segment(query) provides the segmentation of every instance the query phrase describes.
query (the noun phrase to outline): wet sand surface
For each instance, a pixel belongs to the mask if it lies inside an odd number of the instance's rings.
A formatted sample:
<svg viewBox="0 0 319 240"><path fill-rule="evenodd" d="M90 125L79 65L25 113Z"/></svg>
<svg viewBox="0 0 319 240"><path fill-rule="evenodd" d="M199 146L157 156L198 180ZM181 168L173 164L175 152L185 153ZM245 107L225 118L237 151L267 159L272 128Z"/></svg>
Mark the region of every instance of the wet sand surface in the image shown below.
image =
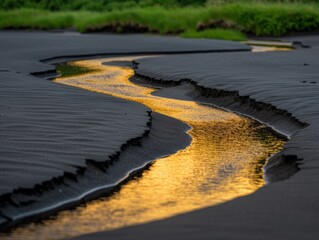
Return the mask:
<svg viewBox="0 0 319 240"><path fill-rule="evenodd" d="M236 43L229 42L201 40L197 41L179 39L172 37L157 37L133 35L128 36L106 35L83 35L75 33L57 33L1 31L0 36L1 53L0 62L1 93L0 118L1 123L0 142L0 183L1 207L9 210L0 214L0 225L26 213L19 208L37 200L45 192L49 192L61 178L66 176L72 182L76 176L87 168L89 159L93 164L107 161L117 156L123 146L130 140L141 137L151 129L147 124L150 120L149 109L139 104L96 93L57 84L29 75L35 72L49 72L55 70L54 66L40 60L58 57L70 58L100 54L123 54L165 52L191 52L196 51L249 50L246 46ZM171 153L182 147L190 140L180 134L181 142L172 143ZM68 198L67 194L57 194L61 197ZM23 194L12 197L13 192Z"/></svg>
<svg viewBox="0 0 319 240"><path fill-rule="evenodd" d="M115 63L128 63L137 59L136 57L128 58L127 57L79 61L66 64L69 66L58 66L58 69L73 69L78 70L86 68L95 69L97 72L89 72L81 75L61 77L54 80L55 82L94 91L137 102L145 105L154 111L179 120L192 126L188 132L192 138L190 146L172 155L157 160L141 177L124 185L119 191L110 197L91 202L74 210L61 212L56 218L37 224L31 224L17 229L6 238L10 239L33 239L37 237L41 238L58 239L104 230L109 230L122 227L161 219L201 208L218 204L242 196L250 194L264 185L264 175L262 167L269 156L281 150L286 140L278 138L263 125L251 119L237 115L233 113L190 101L161 97L152 95L157 89L137 85L129 81L135 72L129 67L117 67Z"/></svg>
<svg viewBox="0 0 319 240"><path fill-rule="evenodd" d="M151 238L166 239L284 239L316 239L319 233L318 225L319 199L318 182L318 106L318 36L310 37L288 38L309 45L311 49L300 49L293 52L271 53L235 53L205 54L197 56L169 57L139 61L138 72L143 75L163 80L171 80L190 79L207 88L237 92L242 96L250 97L261 103L268 103L282 111L277 112L278 118L272 115L274 108L266 109L270 118L261 107L254 110L255 102L251 101L251 107L243 108L248 101L238 104L238 95L228 95L206 100L221 106L251 115L290 135L291 139L283 152L277 159L285 164L302 158L301 171L287 180L266 186L253 194L227 203L197 211L165 220L109 232L103 232L81 237L84 239L147 239ZM50 83L29 75L30 72L54 70L54 67L38 60L63 56L125 53L166 52L205 50L243 50L247 49L239 44L209 41L180 40L176 38L103 36L51 33L1 32L0 43L6 48L1 48L0 67L1 87L1 184L1 194L9 193L19 187L29 188L40 182L62 174L62 168L74 173L78 168L73 165L84 166L87 151L76 159L71 158L82 149L80 142L84 140L86 147L92 139L101 140L102 147L93 151L104 149L108 145L108 152L101 152L103 157L118 151L123 143L132 138L140 136L148 129L146 124L149 119L146 107L126 101L61 85L54 86ZM70 140L76 146L71 149L67 159L62 161L54 157L59 148L59 142L71 139L67 139L76 132L80 133L79 138ZM79 119L84 119L87 115L87 122L81 123L81 130L92 125L92 118L100 128L94 130L92 137L88 136L89 131L69 130L69 125ZM290 114L309 126L301 130L281 118L289 118ZM117 123L118 117L126 113L133 118L125 117L120 127ZM117 127L122 128L126 126L123 135L113 134L117 132ZM50 137L50 129L57 133L62 138ZM107 131L110 137L105 140L105 136L99 137L102 131ZM42 149L51 149L54 145L53 151L46 151L45 158L41 153ZM0 215L0 223L7 221L6 216ZM106 125L105 121L110 115L114 116ZM50 119L60 119L61 125ZM62 167L55 169L56 164L62 163ZM29 171L24 170L27 165L31 166ZM63 119L66 113L70 113L67 119ZM127 108L118 109L118 104ZM97 109L96 102L102 104ZM38 155L38 162L33 160ZM98 109L105 109L102 113ZM115 138L118 144L114 145Z"/></svg>
<svg viewBox="0 0 319 240"><path fill-rule="evenodd" d="M39 178L32 180L29 175L25 180L18 170L18 180L13 171L9 172L12 178L8 178L8 170L1 167L1 183L0 194L5 194L19 187L31 187L35 184L61 174L61 170L73 171L77 169L69 165L84 166L86 158L105 159L110 155L115 153L123 143L130 139L141 135L147 127L145 125L148 120L145 107L129 102L60 85L56 85L28 75L32 72L37 72L54 70L54 66L41 62L42 59L64 56L74 56L105 53L110 54L144 52L197 51L231 49L248 49L242 45L230 42L225 44L219 42L182 40L175 38L146 37L135 35L128 37L112 35L80 35L75 33L7 32L1 32L0 44L5 47L1 48L0 68L1 80L1 149L2 165L11 168L10 164L17 164L12 168L19 169L17 159L23 159L23 164L31 164L36 161L60 163L64 165L54 173L39 174ZM74 146L74 150L69 148L70 153L68 159L56 161L59 149L63 152L63 146L59 147L60 144L68 140L71 133L74 139L69 139ZM108 126L102 119L107 116L120 116L126 114L125 118L117 118L113 122L110 117ZM78 122L83 131L79 133L78 128L71 131L68 123ZM86 141L102 141L94 144L97 148L85 149ZM41 151L52 147L55 148L50 155L47 150L45 156L41 156ZM105 135L98 137L103 130L107 130L108 138L113 140L109 144ZM100 146L105 144L109 150L104 150L99 154ZM116 134L121 129L126 129L122 135ZM53 142L46 141L42 142L41 136ZM116 109L118 105L122 105L122 109ZM79 144L75 133L79 134ZM37 167L43 171L45 166ZM42 161L43 157L49 161ZM95 125L97 132L93 131ZM90 129L84 129L89 125ZM61 118L61 123L57 122ZM94 137L90 137L90 132Z"/></svg>
<svg viewBox="0 0 319 240"><path fill-rule="evenodd" d="M298 162L300 171L288 179L265 186L253 194L216 206L181 215L165 220L109 232L103 232L77 238L75 239L85 239L89 237L93 239L206 239L317 239L319 232L318 226L319 198L319 181L318 164L319 147L318 143L319 135L319 84L318 80L319 58L319 36L304 37L286 38L292 41L300 41L311 47L288 52L254 53L228 53L218 56L210 54L191 56L170 56L158 58L137 60L138 66L137 73L149 77L151 82L155 80L177 82L185 78L195 82L203 89L216 89L205 96L197 96L199 99L240 112L254 116L259 119L270 124L277 129L290 135L291 137L284 149L268 166L281 175L280 168ZM295 120L308 126L304 128L293 127ZM275 113L281 114L281 119L277 118ZM264 106L259 103L270 104ZM289 117L293 123L289 124Z"/></svg>

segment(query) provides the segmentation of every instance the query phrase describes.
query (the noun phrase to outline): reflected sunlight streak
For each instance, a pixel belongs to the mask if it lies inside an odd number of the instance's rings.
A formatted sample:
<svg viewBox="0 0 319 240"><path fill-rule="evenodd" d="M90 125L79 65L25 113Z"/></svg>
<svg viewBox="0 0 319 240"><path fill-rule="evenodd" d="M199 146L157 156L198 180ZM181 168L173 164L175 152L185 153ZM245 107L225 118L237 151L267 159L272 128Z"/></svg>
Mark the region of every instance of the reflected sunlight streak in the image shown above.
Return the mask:
<svg viewBox="0 0 319 240"><path fill-rule="evenodd" d="M212 107L201 105L195 102L165 98L151 95L157 89L136 85L129 81L130 77L134 75L134 70L128 67L110 66L101 65L102 63L115 61L131 61L137 57L122 58L87 60L70 63L75 66L95 69L99 71L72 77L59 77L55 82L82 88L141 103L155 111L182 121L192 126L188 133L193 137L190 146L170 156L156 160L149 170L144 171L141 177L136 178L122 186L120 190L109 197L92 201L71 211L63 211L55 218L41 223L19 228L14 232L12 236L23 236L27 238L32 235L40 239L49 236L56 239L74 236L97 231L108 230L130 225L166 218L174 215L217 204L252 193L264 185L262 168L267 158L282 149L285 141L276 137L263 125L251 119Z"/></svg>

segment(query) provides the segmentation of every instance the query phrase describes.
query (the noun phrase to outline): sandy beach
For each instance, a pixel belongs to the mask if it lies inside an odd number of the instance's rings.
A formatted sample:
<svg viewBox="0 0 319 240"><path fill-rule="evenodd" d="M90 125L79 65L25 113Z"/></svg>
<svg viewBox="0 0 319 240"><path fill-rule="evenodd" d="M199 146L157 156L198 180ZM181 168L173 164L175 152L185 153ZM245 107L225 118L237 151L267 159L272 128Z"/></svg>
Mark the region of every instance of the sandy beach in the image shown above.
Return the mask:
<svg viewBox="0 0 319 240"><path fill-rule="evenodd" d="M83 201L81 197L69 204L57 204L71 199L92 188L90 169L103 167L101 171L107 169L113 173L105 181L115 183L124 178L119 176L160 156L172 154L188 145L190 141L185 124L158 114L151 114L149 108L134 102L50 82L45 77L56 75L53 63L86 58L125 55L166 54L166 56L135 60L135 74L143 79L143 83L171 86L183 85L186 90L179 94L174 88L157 91L158 96L182 98L186 97L198 101L211 104L255 118L290 138L282 151L271 158L265 169L266 178L270 184L263 187L253 194L218 205L154 222L120 229L81 236L75 239L274 239L316 239L319 233L318 225L319 197L318 151L319 125L319 36L285 38L284 41L299 42L308 47L286 52L251 53L248 46L235 42L211 40L189 40L172 37L159 37L135 35L97 35L91 34L2 31L0 35L1 52L0 61L0 96L1 100L0 165L0 224L4 226L14 224L25 217L37 216L40 212L53 211ZM141 156L138 166L129 166L125 160L134 156ZM64 194L53 190L62 183L67 183L62 190ZM143 155L133 147L143 142ZM160 148L153 148L152 141L161 141ZM33 73L43 73L38 77ZM96 197L98 191L90 197Z"/></svg>
<svg viewBox="0 0 319 240"><path fill-rule="evenodd" d="M120 154L136 141L138 142L152 130L154 138L161 143L157 149L151 147L144 152L145 158L141 157L139 164L135 167L129 164L114 164L118 170L113 169L112 173L104 183L104 190L124 179L130 170L141 167L154 158L172 153L189 144L189 136L185 133L187 128L184 124L155 115L150 116L150 109L139 104L50 82L45 78L53 76L55 67L52 63L66 60L91 57L101 55L105 56L143 54L235 51L248 51L249 47L233 42L198 40L184 40L174 37L157 37L134 35L127 36L113 35L81 35L76 33L21 32L3 31L1 35L1 44L6 47L1 50L1 157L1 206L0 224L9 225L27 217L36 216L43 212L52 212L59 208L63 208L82 201L94 187L88 182L90 169L99 166L109 168L118 159ZM172 136L177 137L179 141L172 140ZM125 154L135 156L131 151ZM98 189L103 186L94 186ZM158 130L162 128L168 131ZM135 154L141 154L137 150Z"/></svg>
<svg viewBox="0 0 319 240"><path fill-rule="evenodd" d="M284 150L272 158L266 167L270 182L276 182L263 187L253 194L220 205L181 215L168 219L151 223L109 232L104 232L81 237L75 239L85 239L89 237L95 239L147 239L151 238L164 239L316 239L318 235L318 215L319 205L317 200L319 196L318 187L317 159L318 153L318 118L319 108L318 93L319 89L318 80L318 52L319 38L315 36L286 38L290 41L299 41L310 47L287 52L251 53L227 53L218 55L210 54L191 56L172 56L150 59L138 60L137 74L148 77L150 81L179 81L183 78L195 83L202 90L202 94L190 90L189 95L196 97L200 100L210 102L222 107L253 116L262 121L267 123L279 131L284 132L291 138L285 146ZM291 165L297 165L300 170L294 175L290 177L285 174L289 171ZM288 177L288 179L277 182Z"/></svg>

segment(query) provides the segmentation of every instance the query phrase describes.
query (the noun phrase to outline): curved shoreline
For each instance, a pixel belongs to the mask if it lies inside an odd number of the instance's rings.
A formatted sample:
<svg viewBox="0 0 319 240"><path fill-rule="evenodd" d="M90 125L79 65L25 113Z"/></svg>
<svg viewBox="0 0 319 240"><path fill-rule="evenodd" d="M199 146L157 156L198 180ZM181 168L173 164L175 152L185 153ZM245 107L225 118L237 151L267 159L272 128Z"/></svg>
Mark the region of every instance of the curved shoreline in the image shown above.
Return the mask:
<svg viewBox="0 0 319 240"><path fill-rule="evenodd" d="M118 152L114 155L110 156L110 160L105 162L99 162L92 160L86 160L86 168L79 168L77 174L65 173L65 175L37 185L36 189L23 189L15 191L13 195L3 196L1 202L6 202L11 205L10 199L19 198L25 194L32 195L38 192L43 192L45 197L40 202L40 209L35 206L28 210L28 205L24 213L12 216L5 215L6 209L2 212L2 216L10 221L1 224L2 229L9 229L30 219L39 220L44 218L61 210L72 208L81 202L91 200L100 196L100 191L104 195L113 192L132 177L139 173L149 166L155 158L163 157L162 153L156 152L152 158L149 158L151 153L145 149L148 155L148 159L141 166L130 169L126 175L114 183L112 183L87 190L81 188L81 193L72 197L70 196L57 202L51 203L45 207L41 207L41 202L46 201L45 199L50 198L52 193L46 186L53 185L53 188L59 188L64 185L65 179L74 179L76 183L81 185L80 179L84 172L89 171L90 167L97 168L103 172L107 171L109 166L121 159L121 154L126 151L130 151L130 147L141 145L141 141L146 141L151 130L146 130L141 137L131 139L121 146L121 152ZM207 89L198 86L196 82L188 79L183 79L176 82L153 79L147 76L143 76L135 72L135 75L129 80L139 84L151 84L151 86L157 86L174 87L186 84L191 85L194 89L190 92L183 93L197 102L200 100L200 103L208 103L230 112L231 109L218 105L211 101L216 98L220 99L226 96L234 97L233 103L243 102L238 93L228 92L224 92L221 90L211 89ZM298 128L306 125L298 120L292 118L295 127L293 131L289 132L281 133L270 125L267 125L273 132L289 138ZM60 75L55 71L44 72L32 73L32 75L52 79ZM272 106L267 106L267 111L273 111L281 117L287 115L292 115L282 110L279 110ZM278 180L283 180L289 177L299 170L296 166L296 164L287 166L292 168L288 170L289 174L284 178ZM178 141L173 151L164 153L164 155L171 154L182 148L178 145L183 145L183 141ZM269 162L278 161L277 153L267 159L265 167L266 169ZM245 102L249 102L248 108L255 109L254 101L250 101L245 98ZM166 147L172 149L171 145L173 141L165 141ZM258 121L264 123L252 115L245 115ZM278 181L277 177L270 177L274 182ZM149 127L154 123L150 120L147 124ZM133 60L134 67L137 69L137 64ZM285 168L279 174L287 172ZM257 108L261 108L257 103ZM158 119L160 114L156 114ZM164 93L162 96L167 97ZM187 141L187 137L183 140ZM17 201L16 204L21 205ZM282 161L285 162L285 157ZM151 119L151 113L149 115Z"/></svg>
<svg viewBox="0 0 319 240"><path fill-rule="evenodd" d="M317 163L316 158L318 152L314 148L318 148L316 140L318 135L318 118L308 111L319 114L313 90L313 101L305 99L309 106L301 105L306 110L299 115L301 121L311 124L293 137L294 141L289 143L287 154L296 153L304 159L303 171L286 181L274 184L264 188L252 195L232 202L172 219L114 232L96 234L90 237L96 238L110 236L119 238L129 236L134 239L150 239L153 234L157 234L158 238L178 239L175 231L186 232L181 223L199 222L194 226L196 234L190 230L188 238L204 239L208 236L213 237L229 238L236 236L247 238L283 239L282 236L300 238L306 236L310 239L315 239L318 235L318 216L314 213L318 212L319 206L315 201L318 197L318 174L316 170ZM3 67L2 76L14 75L13 79L21 81L27 77L28 72L50 69L50 66L43 64L37 64L37 59L43 59L53 55L53 51L46 51L42 53L37 48L30 51L24 51L17 47L18 50L11 55L7 54L2 55L3 59ZM66 46L71 46L70 50L63 46L54 50L59 52L54 54L70 54L75 51L84 52L107 52L111 50L104 46L105 50L101 50L103 47L97 47L98 44L106 44L101 41L97 44L94 40L92 48L84 47L92 43L80 40L81 44L65 43ZM314 90L317 85L312 84L317 81L304 73L304 85L311 84ZM38 42L44 49L53 45L57 38L49 36L45 41L53 43L42 45L43 39ZM21 38L21 34L14 34L8 38L0 38L3 45L11 38ZM19 51L25 56L32 55L27 59L19 59L18 64L14 63ZM306 69L309 64L316 66L317 62L307 58L304 63ZM34 35L31 44L29 38L23 39L26 49L34 43ZM231 83L223 89L235 88L239 91L240 86ZM294 107L290 112L297 113L299 109ZM284 109L288 109L286 105L277 103ZM294 99L296 92L291 92L292 100ZM207 222L215 222L215 227ZM16 45L9 43L8 48ZM254 216L263 216L260 220ZM232 229L232 231L223 231L223 229ZM313 43L319 42L314 37ZM287 69L283 74L290 74ZM221 80L216 86L220 88ZM158 229L166 229L160 233ZM224 72L230 69L225 67ZM203 221L207 223L205 227ZM274 84L273 88L278 87ZM287 58L292 56L288 54ZM82 48L78 47L82 44Z"/></svg>
<svg viewBox="0 0 319 240"><path fill-rule="evenodd" d="M139 68L143 68L143 75L147 75L153 78L175 81L186 78L195 80L203 86L232 91L237 90L241 95L253 97L257 102L267 102L293 113L294 117L309 125L295 133L282 152L288 159L284 160L279 158L279 162L286 163L303 160L300 166L301 171L293 177L283 181L268 185L252 194L223 204L184 214L167 219L150 223L107 232L101 232L82 236L73 239L82 239L91 238L96 240L110 238L119 240L130 239L146 240L151 238L162 239L230 239L317 239L319 233L318 226L319 222L318 217L319 205L317 200L319 196L318 185L319 180L318 163L319 148L318 143L319 131L318 66L319 36L285 38L288 40L299 41L311 46L311 49L284 53L250 54L225 54L219 58L211 54L192 57L190 62L188 58L172 57L139 61ZM215 71L208 72L211 68ZM276 159L272 163L276 165Z"/></svg>
<svg viewBox="0 0 319 240"><path fill-rule="evenodd" d="M118 189L131 178L136 176L151 165L154 159L170 155L187 146L190 142L190 136L185 132L190 128L185 124L176 120L160 114L150 112L151 119L148 125L150 129L144 133L141 137L129 140L127 143L122 145L120 152L113 156L111 156L109 161L103 162L97 162L93 160L87 160L87 167L84 169L79 169L78 174L66 173L63 177L55 178L45 183L39 185L34 189L17 191L1 200L2 203L7 202L5 208L0 208L2 216L8 220L1 224L1 229L8 230L28 220L39 221L61 210L73 208L79 204L110 194ZM37 195L42 192L43 196L38 196L37 203L29 206L22 203L16 202L19 206L12 205L11 210L13 213L18 210L24 212L17 215L8 216L6 212L10 213L10 203L7 199L19 199L23 200L23 196L33 195ZM150 147L155 140L161 145L156 149ZM138 154L134 163L128 161L128 156L134 156ZM94 181L90 184L92 178L99 178L100 184L96 185ZM45 186L50 184L53 188L47 190ZM62 193L68 195L61 198L58 193ZM176 136L178 136L179 141L174 141ZM111 174L113 170L117 175ZM105 186L105 181L110 181ZM76 193L71 189L77 189ZM140 151L141 146L143 147L143 151ZM172 135L166 133L168 132L173 133ZM53 190L58 188L58 192ZM43 190L40 190L42 186Z"/></svg>
<svg viewBox="0 0 319 240"><path fill-rule="evenodd" d="M292 136L302 129L308 126L309 124L300 121L285 110L281 110L270 104L266 104L261 102L257 102L249 97L241 97L238 92L234 91L233 92L207 88L198 85L198 83L190 79L183 79L176 81L161 79L160 80L149 76L136 73L131 81L135 83L150 86L157 86L166 88L177 87L183 85L190 85L185 87L184 93L178 93L181 95L189 97L195 101L211 104L215 107L219 108L252 118L263 124L266 124L273 132L286 137L290 140ZM268 184L287 179L299 171L298 164L299 166L302 159L295 155L285 155L280 152L268 158L264 167L266 180L267 179ZM161 92L162 88L157 92L155 92L156 96L171 97L166 94ZM269 123L268 118L276 118L281 120L276 122L276 124ZM135 71L139 71L135 62ZM282 126L288 126L285 128Z"/></svg>
<svg viewBox="0 0 319 240"><path fill-rule="evenodd" d="M128 139L140 136L147 128L146 124L147 120L146 108L133 103L65 86L52 84L30 75L30 73L47 71L52 73L54 66L43 63L38 59L47 59L53 56L98 55L102 53L128 55L134 53L173 52L214 51L249 51L249 48L241 44L226 41L190 40L173 37L161 37L133 35L128 36L83 34L74 35L59 33L12 31L1 31L0 45L7 46L1 49L1 103L0 107L1 115L1 169L1 194L7 194L19 188L30 188L40 182L44 182L62 175L66 172L75 173L79 167L85 167L85 159L95 159L100 162L108 156L120 150L120 146ZM9 218L0 214L0 223L6 222ZM116 122L116 118L127 114L126 118ZM114 134L118 128L122 134ZM71 147L65 148L63 144L70 144ZM120 103L122 110L116 109ZM103 117L108 114L108 121Z"/></svg>
<svg viewBox="0 0 319 240"><path fill-rule="evenodd" d="M118 185L123 183L123 181L126 181L129 177L134 176L129 174L114 184L107 186L95 187L86 192L81 195L71 198L69 196L68 200L65 200L56 204L53 204L46 208L38 209L36 211L30 212L23 216L15 216L15 219L12 219L13 221L33 215L46 212L52 210L57 211L59 206L63 209L69 207L77 203L82 199L85 198L85 200L92 199L90 196L92 193L95 197L98 193L97 192L102 189L106 190L105 188L112 187L112 189L108 189L107 192L113 192L113 188L118 186ZM149 157L150 151L147 151L147 147L145 147L145 143L143 144L139 141L143 138L138 139L129 142L135 142L133 145L142 145L143 147L143 152L148 152L148 156L147 163L142 166L137 172L136 169L130 170L130 172L137 173L149 165L153 161ZM88 167L85 171L89 170L91 164L104 172L104 171L108 171L108 166L111 164L106 164L93 161L89 161ZM177 130L175 125L172 131L168 129L171 127L171 123L167 123L167 119L162 121L162 124L164 121L167 127L159 127L162 132L164 128L167 133L168 131L170 136L174 136L175 139ZM167 139L162 140L162 142L165 141L165 144L161 144L165 149L169 146L172 147L172 142L176 145L177 142L181 145L181 137L177 137L178 141L171 141L167 141ZM124 161L120 159L123 152L116 157L114 157L114 161ZM132 144L125 144L130 146L120 149L124 150L124 155L126 150L132 146ZM149 133L155 133L152 131L148 131L143 137L148 137ZM77 185L81 185L81 178L77 180ZM157 149L152 149L152 153L156 152L158 154ZM148 126L153 126L154 122L152 124L148 124ZM76 175L72 177L77 178ZM45 201L46 197L45 199L40 201ZM151 139L147 141L152 141ZM66 204L66 206L61 206ZM155 115L158 117L158 114ZM59 187L58 185L55 187ZM159 138L158 137L157 142ZM36 206L33 207L36 208ZM63 79L62 82L63 84ZM166 143L166 148L165 146ZM139 157L140 159L140 154Z"/></svg>
<svg viewBox="0 0 319 240"><path fill-rule="evenodd" d="M51 185L55 189L59 188L59 192L67 192L69 190L63 186L66 178L75 180L77 185L81 185L81 178L86 172L90 172L90 168L97 168L104 173L109 170L109 167L115 162L121 160L121 155L124 152L137 145L142 145L141 140L145 142L149 136L150 130L144 132L143 136L130 140L121 147L121 151L110 157L110 161L103 162L99 162L92 160L86 160L86 168L77 169L78 174L67 173L63 176L38 185L36 189L26 189L15 191L14 195L9 195L2 199L2 202L7 202L7 206L10 203L9 199L23 199L24 194L32 195L42 191L43 195L43 199L38 199L39 203L30 205L30 208L27 203L24 207L19 207L19 210L25 212L21 214L9 216L5 214L2 215L6 218L11 220L7 223L3 224L4 229L10 228L28 219L41 219L60 210L67 209L83 201L84 198L87 201L96 198L103 189L103 194L111 193L130 178L149 166L154 159L163 156L161 151L156 150L151 152L144 148L145 154L147 151L148 158L146 162L141 163L141 166L128 169L127 175L120 178L116 182L101 186L91 186L94 188L88 189L81 189L80 193L59 199L44 206L41 206L41 202L46 202L48 198L57 198L50 195L54 194L45 186ZM172 149L172 143L174 142L175 146L173 147L174 151L168 152L166 151L163 155L172 154L178 150L183 143L182 139L186 140L185 136L184 138L179 138L178 144L174 141L167 141L161 146L167 146L164 148ZM43 72L32 75L42 77L49 77L48 79L58 76L58 73L52 74L54 72ZM194 94L199 90L201 90L195 83L190 81L189 83L195 87ZM131 78L131 81L137 78L141 78L141 76L136 75ZM199 95L207 97L209 96L199 91ZM10 207L6 206L2 213L5 213ZM176 85L184 84L187 80L183 80ZM154 123L150 120L147 125L150 127ZM171 135L174 130L176 136L176 125L175 128L169 132ZM161 81L161 84L167 85L165 81ZM18 202L16 203L19 205L25 205ZM198 100L196 98L192 97L194 100ZM159 82L153 82L154 83L159 84ZM149 157L151 153L153 157ZM40 204L40 208L36 206ZM27 208L24 210L20 209L22 208ZM156 114L158 119L159 114ZM204 91L207 92L209 88ZM165 122L163 119L161 123Z"/></svg>

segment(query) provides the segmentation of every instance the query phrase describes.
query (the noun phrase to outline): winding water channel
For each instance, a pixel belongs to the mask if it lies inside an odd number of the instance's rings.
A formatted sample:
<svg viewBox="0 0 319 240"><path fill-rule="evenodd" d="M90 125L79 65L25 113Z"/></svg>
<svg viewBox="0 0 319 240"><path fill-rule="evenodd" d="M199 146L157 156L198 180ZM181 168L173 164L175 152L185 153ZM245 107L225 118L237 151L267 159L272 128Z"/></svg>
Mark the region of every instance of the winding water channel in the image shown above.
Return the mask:
<svg viewBox="0 0 319 240"><path fill-rule="evenodd" d="M120 190L109 197L92 201L73 210L63 211L53 218L37 224L33 223L16 229L8 238L13 239L43 239L60 239L97 231L108 230L165 218L197 209L218 204L242 196L250 194L265 184L262 168L267 158L282 149L285 141L274 134L263 125L249 118L237 115L233 113L191 101L166 98L152 95L157 89L138 85L129 81L130 77L134 75L134 70L128 67L109 65L103 65L103 63L116 61L131 61L137 57L124 57L77 61L68 64L73 67L94 69L94 71L75 76L62 77L55 79L56 83L65 84L141 103L156 112L175 118L188 124L191 128L188 133L193 138L190 146L170 156L156 160L149 169L144 171L141 177L133 179L123 186Z"/></svg>

